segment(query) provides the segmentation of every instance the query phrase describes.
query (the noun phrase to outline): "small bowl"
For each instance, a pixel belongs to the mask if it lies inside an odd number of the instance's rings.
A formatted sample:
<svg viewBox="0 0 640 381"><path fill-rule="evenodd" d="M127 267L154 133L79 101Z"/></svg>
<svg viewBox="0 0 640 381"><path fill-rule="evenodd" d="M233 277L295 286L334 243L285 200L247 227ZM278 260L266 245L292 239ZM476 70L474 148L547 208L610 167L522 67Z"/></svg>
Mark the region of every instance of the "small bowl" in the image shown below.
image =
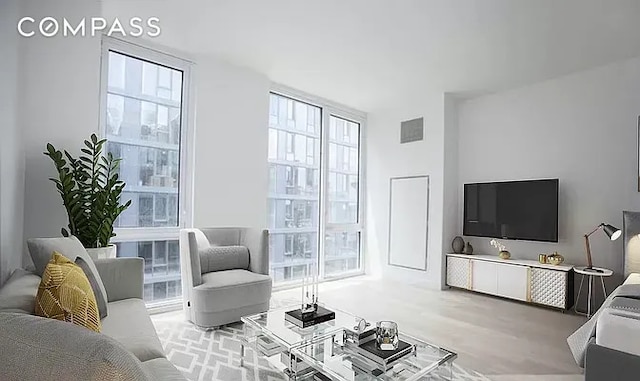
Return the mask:
<svg viewBox="0 0 640 381"><path fill-rule="evenodd" d="M547 262L548 264L557 265L561 264L564 262L564 258L562 256L558 255L547 256Z"/></svg>

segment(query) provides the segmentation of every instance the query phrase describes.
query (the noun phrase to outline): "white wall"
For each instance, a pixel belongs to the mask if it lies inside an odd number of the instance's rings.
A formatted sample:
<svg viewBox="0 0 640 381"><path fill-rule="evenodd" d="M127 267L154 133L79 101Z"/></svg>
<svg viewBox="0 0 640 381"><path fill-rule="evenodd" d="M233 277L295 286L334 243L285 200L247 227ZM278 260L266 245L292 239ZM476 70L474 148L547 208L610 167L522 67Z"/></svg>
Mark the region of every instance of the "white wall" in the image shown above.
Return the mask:
<svg viewBox="0 0 640 381"><path fill-rule="evenodd" d="M21 90L19 107L24 140L26 170L25 175L25 211L24 232L25 238L55 236L60 236L60 229L67 225L67 218L55 186L48 178L55 176L55 168L49 158L43 155L46 144L50 142L59 149L66 149L75 154L79 153L83 140L89 137L91 133L99 133L99 124L100 38L82 37L60 37L45 38L36 36L22 39L22 47L20 83ZM60 18L65 17L75 23L83 17L100 16L100 3L93 1L74 2L70 1L26 1L23 13L38 19L45 16ZM24 256L24 264L30 263L30 258Z"/></svg>
<svg viewBox="0 0 640 381"><path fill-rule="evenodd" d="M195 84L197 84L195 169L194 190L194 226L200 227L215 226L237 226L266 227L267 218L268 170L267 158L269 90L270 82L266 76L209 58L197 59Z"/></svg>
<svg viewBox="0 0 640 381"><path fill-rule="evenodd" d="M22 147L22 135L18 122L17 102L18 96L18 66L19 38L15 28L19 13L19 3L15 1L8 1L0 4L0 62L0 115L2 115L2 123L0 127L0 272L0 285L6 280L12 270L21 266L21 256L23 244L23 227L24 157Z"/></svg>
<svg viewBox="0 0 640 381"><path fill-rule="evenodd" d="M558 251L565 256L567 262L578 265L586 264L582 237L602 221L622 228L622 210L640 210L640 194L638 190L638 116L640 112L640 57L510 91L481 97L461 103L459 114L459 186L471 182L544 178L560 178L559 244L505 241L514 258L537 259L538 253ZM622 242L609 242L605 234L599 232L591 237L594 265L610 268L619 274L622 270ZM471 237L476 253L492 253L496 251L487 244L489 240ZM458 226L461 231L461 209L458 215Z"/></svg>
<svg viewBox="0 0 640 381"><path fill-rule="evenodd" d="M383 110L372 110L368 115L366 138L366 166L367 170L366 189L366 264L368 273L399 279L413 283L421 283L437 288L441 287L442 277L442 264L444 153L444 98L442 94L429 94L419 99L408 99L407 103ZM427 271L411 270L388 265L389 203L389 182L391 177L408 176L413 175L430 175L430 186ZM400 122L418 117L424 117L425 132L423 141L400 144ZM414 253L423 257L426 253Z"/></svg>

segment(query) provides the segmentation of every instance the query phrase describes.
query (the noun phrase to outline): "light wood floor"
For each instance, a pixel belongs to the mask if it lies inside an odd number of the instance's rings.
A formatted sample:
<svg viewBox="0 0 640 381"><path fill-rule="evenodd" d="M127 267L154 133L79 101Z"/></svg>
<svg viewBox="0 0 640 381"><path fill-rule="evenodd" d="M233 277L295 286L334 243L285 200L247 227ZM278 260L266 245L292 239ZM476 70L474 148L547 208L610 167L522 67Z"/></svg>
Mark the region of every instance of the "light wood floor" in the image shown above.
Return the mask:
<svg viewBox="0 0 640 381"><path fill-rule="evenodd" d="M465 368L477 371L497 381L516 380L545 380L570 381L583 379L582 371L575 363L566 343L566 337L585 322L585 318L568 313L460 290L450 290L442 291L426 289L422 287L363 277L324 283L320 287L320 301L371 320L393 320L399 324L400 330L458 353L457 363ZM299 289L274 292L274 298L299 300Z"/></svg>

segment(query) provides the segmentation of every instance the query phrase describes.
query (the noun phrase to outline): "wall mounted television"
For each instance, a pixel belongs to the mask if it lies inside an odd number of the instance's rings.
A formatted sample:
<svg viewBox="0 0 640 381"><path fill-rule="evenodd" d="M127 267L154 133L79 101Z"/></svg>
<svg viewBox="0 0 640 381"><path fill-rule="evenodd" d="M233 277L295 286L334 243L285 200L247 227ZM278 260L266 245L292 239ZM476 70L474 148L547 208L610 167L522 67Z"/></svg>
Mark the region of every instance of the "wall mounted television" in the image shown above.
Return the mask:
<svg viewBox="0 0 640 381"><path fill-rule="evenodd" d="M464 184L464 210L463 235L468 236L489 237L507 239L552 242L558 242L558 201L559 179L544 179L538 180L513 181Z"/></svg>

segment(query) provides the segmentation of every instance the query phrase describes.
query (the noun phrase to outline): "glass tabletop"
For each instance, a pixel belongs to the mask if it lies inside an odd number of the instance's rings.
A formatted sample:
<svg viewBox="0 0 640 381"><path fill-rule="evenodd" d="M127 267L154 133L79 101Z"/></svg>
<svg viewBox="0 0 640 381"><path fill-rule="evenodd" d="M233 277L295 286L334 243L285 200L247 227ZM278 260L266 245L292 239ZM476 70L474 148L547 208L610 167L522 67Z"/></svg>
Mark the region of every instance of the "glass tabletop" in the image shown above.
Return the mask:
<svg viewBox="0 0 640 381"><path fill-rule="evenodd" d="M334 332L334 335L293 349L292 353L311 365L316 369L333 380L348 381L389 380L411 381L433 376L433 379L451 379L451 365L457 354L435 346L413 337L400 333L399 338L415 347L413 353L407 355L385 367L362 355L359 348L354 344L345 340L344 336Z"/></svg>
<svg viewBox="0 0 640 381"><path fill-rule="evenodd" d="M301 328L285 320L285 312L300 308L299 305L290 306L271 310L266 312L241 318L242 322L245 323L245 328L249 328L254 330L256 334L266 335L289 350L298 346L330 337L338 331L342 335L343 328L352 328L357 325L361 318L337 309L319 304L322 306L334 312L336 319L305 328Z"/></svg>

